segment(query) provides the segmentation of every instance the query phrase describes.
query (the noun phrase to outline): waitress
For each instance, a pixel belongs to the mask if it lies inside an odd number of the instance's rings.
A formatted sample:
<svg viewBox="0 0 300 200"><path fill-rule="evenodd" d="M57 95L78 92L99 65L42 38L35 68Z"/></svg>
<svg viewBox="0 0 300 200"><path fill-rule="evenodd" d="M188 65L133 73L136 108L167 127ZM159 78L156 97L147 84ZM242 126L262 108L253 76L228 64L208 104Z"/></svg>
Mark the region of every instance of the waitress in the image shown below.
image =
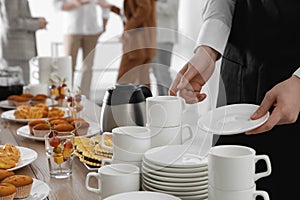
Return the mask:
<svg viewBox="0 0 300 200"><path fill-rule="evenodd" d="M222 56L221 73L220 90L218 98L218 106L236 103L245 103L260 104L259 109L252 115L252 119L258 119L269 111L272 113L266 123L260 127L245 134L223 136L214 141L216 145L225 144L235 144L248 146L254 148L258 154L269 154L272 164L272 175L257 181L257 188L268 191L272 200L293 199L299 199L300 195L297 185L290 182L299 178L300 172L294 162L299 156L298 152L300 125L299 113L300 108L300 33L297 28L300 23L300 2L292 0L259 0L255 1L233 0L206 0L203 13L203 24L199 33L198 46L192 59L180 70L170 89L171 96L179 93L189 104L204 100L207 94L200 93L203 86L213 73L216 61ZM261 171L265 167L257 163L257 170Z"/></svg>

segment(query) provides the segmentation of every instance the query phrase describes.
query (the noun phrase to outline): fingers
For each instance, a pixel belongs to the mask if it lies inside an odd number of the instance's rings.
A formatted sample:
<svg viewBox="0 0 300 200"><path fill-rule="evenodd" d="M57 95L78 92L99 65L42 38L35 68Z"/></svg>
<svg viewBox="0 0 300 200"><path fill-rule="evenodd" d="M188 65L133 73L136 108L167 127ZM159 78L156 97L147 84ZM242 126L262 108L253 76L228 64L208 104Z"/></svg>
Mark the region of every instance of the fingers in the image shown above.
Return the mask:
<svg viewBox="0 0 300 200"><path fill-rule="evenodd" d="M176 96L178 91L178 84L179 84L184 73L187 71L188 67L188 63L186 63L183 68L179 71L169 90L169 94L172 96Z"/></svg>
<svg viewBox="0 0 300 200"><path fill-rule="evenodd" d="M271 130L274 126L278 124L280 120L282 115L279 107L275 107L275 108L271 114L268 120L261 126L253 130L246 132L247 135L254 134L256 134L264 132Z"/></svg>
<svg viewBox="0 0 300 200"><path fill-rule="evenodd" d="M199 74L201 74L189 63L188 62L188 67L184 74L183 75L180 80L180 82L177 87L180 90L186 88L189 84L192 79ZM203 79L201 78L197 81L202 85L205 83ZM199 77L201 77L200 75Z"/></svg>
<svg viewBox="0 0 300 200"><path fill-rule="evenodd" d="M275 102L276 98L275 97L272 93L268 92L265 96L259 108L255 111L251 117L252 120L254 120L258 119L266 114L271 107Z"/></svg>

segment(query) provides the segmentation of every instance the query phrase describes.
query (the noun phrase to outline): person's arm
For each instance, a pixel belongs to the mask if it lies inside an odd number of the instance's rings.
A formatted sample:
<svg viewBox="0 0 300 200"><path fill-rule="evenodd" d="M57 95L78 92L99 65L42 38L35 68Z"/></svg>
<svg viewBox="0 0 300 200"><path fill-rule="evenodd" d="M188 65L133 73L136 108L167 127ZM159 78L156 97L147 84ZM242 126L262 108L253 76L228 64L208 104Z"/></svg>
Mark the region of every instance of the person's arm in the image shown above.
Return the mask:
<svg viewBox="0 0 300 200"><path fill-rule="evenodd" d="M133 16L129 19L127 19L126 24L124 28L124 31L131 30L131 29L140 28L143 23L145 20L149 15L150 14L151 0L147 0L139 1L141 0L136 0L135 3L137 4L137 8L135 13L133 13Z"/></svg>
<svg viewBox="0 0 300 200"><path fill-rule="evenodd" d="M267 92L260 106L257 110L251 117L252 121L258 119L266 114L273 105L274 108L267 121L261 126L253 130L246 132L246 134L256 134L265 132L270 130L276 125L287 124L294 123L298 119L300 110L300 67L290 78L274 86L271 90Z"/></svg>
<svg viewBox="0 0 300 200"><path fill-rule="evenodd" d="M24 18L20 16L19 15L19 10L24 9L26 8L20 7L20 4L18 0L4 0L4 2L6 10L8 27L9 30L22 30L35 31L39 29L40 29L41 24L39 20L36 18Z"/></svg>
<svg viewBox="0 0 300 200"><path fill-rule="evenodd" d="M63 0L54 0L54 2L53 2L56 9L66 11L78 8L78 7L91 3L87 1L88 2L82 2L79 0L74 0L70 2Z"/></svg>
<svg viewBox="0 0 300 200"><path fill-rule="evenodd" d="M206 98L206 94L201 93L201 89L213 73L216 60L223 54L229 36L235 5L235 0L207 0L203 1L202 24L198 37L198 42L195 50L195 54L185 66L180 70L172 84L170 90L170 95L177 95L177 93L185 99L187 103L195 103L203 100Z"/></svg>
<svg viewBox="0 0 300 200"><path fill-rule="evenodd" d="M178 11L179 4L179 0L157 0L156 3L156 12L164 15L173 15L175 14L173 13Z"/></svg>

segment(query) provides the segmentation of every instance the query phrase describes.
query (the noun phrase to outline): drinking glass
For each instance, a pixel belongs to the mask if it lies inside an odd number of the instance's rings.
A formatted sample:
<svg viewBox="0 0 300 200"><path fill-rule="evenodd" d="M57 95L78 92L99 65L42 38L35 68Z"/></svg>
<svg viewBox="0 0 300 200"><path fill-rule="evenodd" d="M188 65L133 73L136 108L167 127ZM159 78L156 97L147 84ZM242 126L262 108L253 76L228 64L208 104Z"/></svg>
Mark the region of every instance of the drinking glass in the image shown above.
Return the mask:
<svg viewBox="0 0 300 200"><path fill-rule="evenodd" d="M50 176L58 179L67 178L71 176L72 174L72 165L74 154L74 137L75 137L74 133L71 133L57 134L53 132L49 132L51 133L45 136L45 146L48 163L49 168Z"/></svg>

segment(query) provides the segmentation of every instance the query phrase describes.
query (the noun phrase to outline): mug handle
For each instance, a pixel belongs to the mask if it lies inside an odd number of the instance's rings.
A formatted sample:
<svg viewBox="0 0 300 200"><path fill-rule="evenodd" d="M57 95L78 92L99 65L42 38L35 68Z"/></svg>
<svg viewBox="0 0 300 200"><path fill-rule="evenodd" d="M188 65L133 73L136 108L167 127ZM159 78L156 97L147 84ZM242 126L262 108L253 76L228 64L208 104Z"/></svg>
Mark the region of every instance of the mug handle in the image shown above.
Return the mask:
<svg viewBox="0 0 300 200"><path fill-rule="evenodd" d="M272 170L271 169L271 163L269 157L266 155L258 155L256 156L255 157L255 163L259 160L264 160L266 162L267 170L268 171L258 173L256 174L255 175L254 179L255 181L263 177L269 176L270 175Z"/></svg>
<svg viewBox="0 0 300 200"><path fill-rule="evenodd" d="M267 192L258 190L256 191L255 191L253 195L254 195L254 199L256 199L257 196L259 196L263 197L264 200L269 200L269 196Z"/></svg>
<svg viewBox="0 0 300 200"><path fill-rule="evenodd" d="M103 139L101 139L101 147L102 147L112 152L113 150L113 148L109 146L105 145L105 140ZM111 135L113 134L109 132L105 132L102 134L102 138L105 138L106 135Z"/></svg>
<svg viewBox="0 0 300 200"><path fill-rule="evenodd" d="M112 163L112 159L106 158L105 158L101 160L101 166L103 166L107 164L107 163L111 164Z"/></svg>
<svg viewBox="0 0 300 200"><path fill-rule="evenodd" d="M189 124L186 124L182 125L182 143L184 143L190 139L192 139L193 135L193 132L191 126ZM188 137L184 139L183 137L184 133L183 135L184 130L183 132L184 129L188 129L189 133L189 136Z"/></svg>
<svg viewBox="0 0 300 200"><path fill-rule="evenodd" d="M99 193L101 193L101 182L99 173L95 172L89 172L86 177L85 184L85 185L87 189L88 190L92 192ZM98 188L94 188L89 186L89 181L90 177L94 177L98 179Z"/></svg>

